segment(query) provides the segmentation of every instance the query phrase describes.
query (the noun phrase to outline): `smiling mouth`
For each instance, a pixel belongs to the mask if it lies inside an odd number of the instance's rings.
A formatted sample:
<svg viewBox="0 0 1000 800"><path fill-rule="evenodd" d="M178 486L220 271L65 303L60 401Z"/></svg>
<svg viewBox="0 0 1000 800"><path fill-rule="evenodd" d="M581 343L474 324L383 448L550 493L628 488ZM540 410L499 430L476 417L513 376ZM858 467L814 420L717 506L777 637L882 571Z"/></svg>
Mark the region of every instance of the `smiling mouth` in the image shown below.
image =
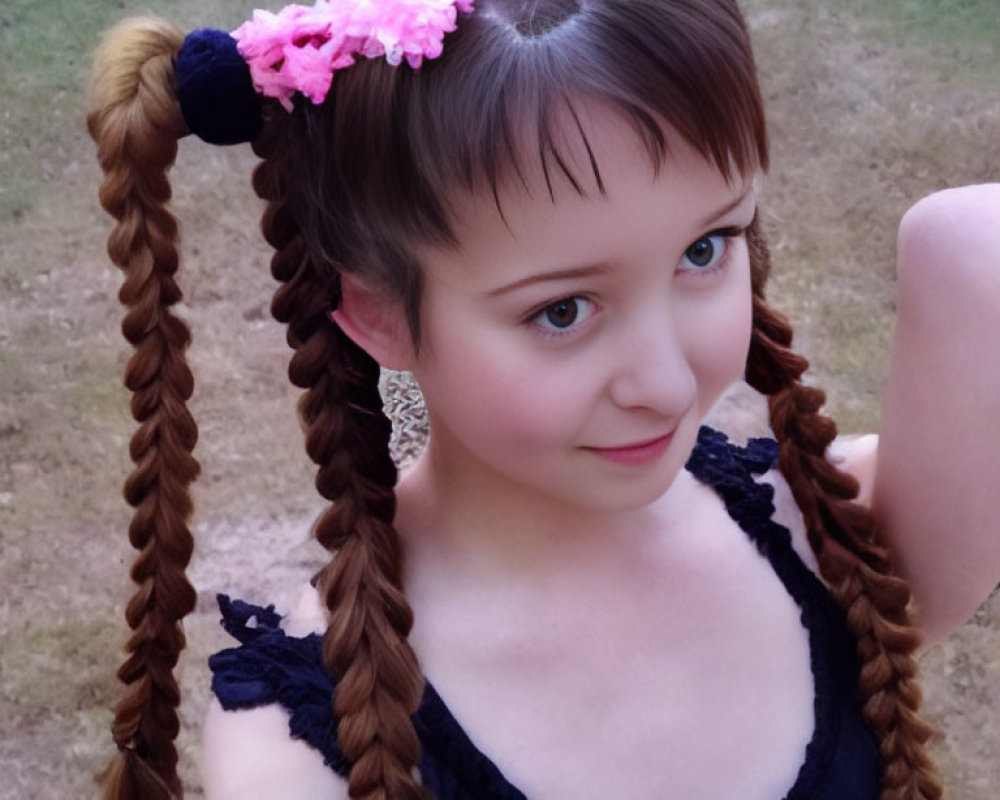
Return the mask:
<svg viewBox="0 0 1000 800"><path fill-rule="evenodd" d="M584 447L583 449L607 459L621 464L643 464L656 459L667 449L673 438L674 430L667 434L656 438L618 447L605 448L601 447Z"/></svg>

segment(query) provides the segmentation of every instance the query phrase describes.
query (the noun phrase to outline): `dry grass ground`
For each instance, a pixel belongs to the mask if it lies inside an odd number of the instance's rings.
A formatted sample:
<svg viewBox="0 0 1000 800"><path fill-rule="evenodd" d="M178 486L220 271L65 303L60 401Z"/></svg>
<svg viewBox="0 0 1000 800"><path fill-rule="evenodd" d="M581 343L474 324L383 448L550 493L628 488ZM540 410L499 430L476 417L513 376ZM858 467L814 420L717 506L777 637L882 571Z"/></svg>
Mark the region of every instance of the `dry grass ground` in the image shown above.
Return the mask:
<svg viewBox="0 0 1000 800"><path fill-rule="evenodd" d="M131 425L119 377L126 353L117 331L117 276L103 255L107 223L94 198L99 176L82 121L86 54L101 28L139 3L0 0L0 59L8 84L0 124L0 656L0 799L93 797L91 777L110 753L108 729L123 630L121 611L127 594L127 511L119 498ZM1000 179L1000 25L994 0L841 0L749 0L746 4L757 47L773 134L774 162L763 203L777 263L772 297L796 319L800 345L815 361L814 380L829 389L831 409L848 430L874 428L893 315L893 235L900 212L918 196L947 185ZM180 667L186 700L180 747L191 797L200 796L196 774L197 726L207 700L205 655L226 643L216 628L212 594L216 589L280 604L323 557L306 536L316 503L284 372L286 354L282 331L268 319L267 254L256 233L258 207L248 187L250 154L184 142L175 173L176 209L184 226L187 263L184 312L196 333L191 355L199 382L193 404L201 429L195 531L199 547L191 572L201 600L187 627L191 646ZM1000 600L995 596L965 628L923 658L929 710L945 733L935 748L953 800L988 798L1000 789ZM158 0L147 5L184 24L235 26L252 4Z"/></svg>

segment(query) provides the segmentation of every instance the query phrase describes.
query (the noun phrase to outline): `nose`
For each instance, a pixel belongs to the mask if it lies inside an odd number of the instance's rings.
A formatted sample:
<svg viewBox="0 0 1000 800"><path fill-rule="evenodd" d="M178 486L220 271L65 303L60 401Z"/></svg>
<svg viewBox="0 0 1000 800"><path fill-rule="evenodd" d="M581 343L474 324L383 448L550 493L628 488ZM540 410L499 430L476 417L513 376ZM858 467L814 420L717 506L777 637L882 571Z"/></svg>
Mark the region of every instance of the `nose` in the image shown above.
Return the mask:
<svg viewBox="0 0 1000 800"><path fill-rule="evenodd" d="M669 303L651 301L624 320L616 337L609 388L612 401L619 407L625 409L647 409L665 417L676 417L684 413L696 401L696 378L670 312Z"/></svg>

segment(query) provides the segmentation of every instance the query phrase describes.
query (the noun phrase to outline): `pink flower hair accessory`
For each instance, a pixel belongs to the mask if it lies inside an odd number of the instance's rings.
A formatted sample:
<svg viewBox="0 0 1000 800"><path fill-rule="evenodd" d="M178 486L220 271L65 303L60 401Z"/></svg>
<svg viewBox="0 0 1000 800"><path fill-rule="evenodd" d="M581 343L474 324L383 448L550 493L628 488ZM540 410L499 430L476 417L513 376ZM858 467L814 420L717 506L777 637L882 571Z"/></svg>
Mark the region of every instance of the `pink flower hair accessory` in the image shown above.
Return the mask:
<svg viewBox="0 0 1000 800"><path fill-rule="evenodd" d="M255 89L264 96L275 98L290 112L294 94L299 91L315 104L322 103L330 89L335 71L351 66L359 55L368 58L384 57L396 67L405 59L412 68L419 68L424 58L434 59L441 54L444 35L456 29L457 12L472 13L474 0L317 0L313 6L289 5L277 13L256 10L252 19L232 32L238 50L248 64Z"/></svg>

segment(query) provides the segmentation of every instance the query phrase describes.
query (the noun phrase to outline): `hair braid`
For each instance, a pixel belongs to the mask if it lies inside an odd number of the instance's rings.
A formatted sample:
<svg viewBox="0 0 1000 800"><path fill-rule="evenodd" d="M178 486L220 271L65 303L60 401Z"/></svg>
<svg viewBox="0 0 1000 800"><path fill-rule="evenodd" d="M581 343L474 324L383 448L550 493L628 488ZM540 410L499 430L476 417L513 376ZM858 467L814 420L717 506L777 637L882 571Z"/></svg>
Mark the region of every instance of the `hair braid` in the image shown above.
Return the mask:
<svg viewBox="0 0 1000 800"><path fill-rule="evenodd" d="M331 618L322 649L325 665L339 679L332 706L339 720L338 745L351 763L349 794L355 799L414 800L428 796L413 774L420 757L420 745L411 718L421 700L424 680L414 653L406 638L412 626L412 612L402 590L402 552L394 527L396 469L389 455L390 421L384 416L378 388L379 365L343 334L328 316L338 300L336 280L322 278L309 256L285 190L289 169L280 143L290 122L280 118L273 120L254 148L266 159L255 174L255 189L269 204L262 223L266 239L276 248L271 272L281 283L271 306L275 318L288 324L287 339L294 352L289 368L291 383L306 390L298 406L306 431L306 450L319 467L315 483L321 495L332 503L315 524L317 540L337 555L324 571L321 588Z"/></svg>
<svg viewBox="0 0 1000 800"><path fill-rule="evenodd" d="M180 32L165 23L148 19L128 21L109 31L97 52L88 128L98 147L98 157L106 176L100 191L101 204L118 222L108 239L110 259L125 272L118 299L128 308L121 330L134 348L123 381L133 393L131 407L139 426L131 440L130 453L136 466L124 486L125 499L136 509L129 528L129 540L139 552L130 573L139 588L126 607L126 619L133 632L126 646L129 655L117 675L128 688L117 707L112 730L119 752L104 774L105 797L161 800L183 794L176 770L179 690L172 671L186 642L179 621L194 608L195 594L184 573L194 545L187 523L192 508L188 487L199 471L192 454L198 430L185 405L194 386L184 355L190 337L186 325L169 310L182 296L173 278L178 266L176 221L165 208L171 194L166 172L175 159L178 138L187 133L174 97L172 59L183 41Z"/></svg>
<svg viewBox="0 0 1000 800"><path fill-rule="evenodd" d="M857 481L831 464L824 454L838 432L833 421L819 413L826 397L821 390L800 383L809 361L791 350L792 329L784 317L766 305L763 288L770 264L765 240L756 220L748 234L753 278L753 330L746 376L749 384L768 396L772 428L779 445L779 466L804 517L808 538L834 599L844 609L849 630L856 638L861 665L859 684L864 700L864 716L877 735L884 768L882 800L934 800L943 794L924 745L933 731L917 714L921 700L913 654L920 640L907 611L911 593L905 581L894 575L887 550L876 541L871 511L853 501L858 491Z"/></svg>

